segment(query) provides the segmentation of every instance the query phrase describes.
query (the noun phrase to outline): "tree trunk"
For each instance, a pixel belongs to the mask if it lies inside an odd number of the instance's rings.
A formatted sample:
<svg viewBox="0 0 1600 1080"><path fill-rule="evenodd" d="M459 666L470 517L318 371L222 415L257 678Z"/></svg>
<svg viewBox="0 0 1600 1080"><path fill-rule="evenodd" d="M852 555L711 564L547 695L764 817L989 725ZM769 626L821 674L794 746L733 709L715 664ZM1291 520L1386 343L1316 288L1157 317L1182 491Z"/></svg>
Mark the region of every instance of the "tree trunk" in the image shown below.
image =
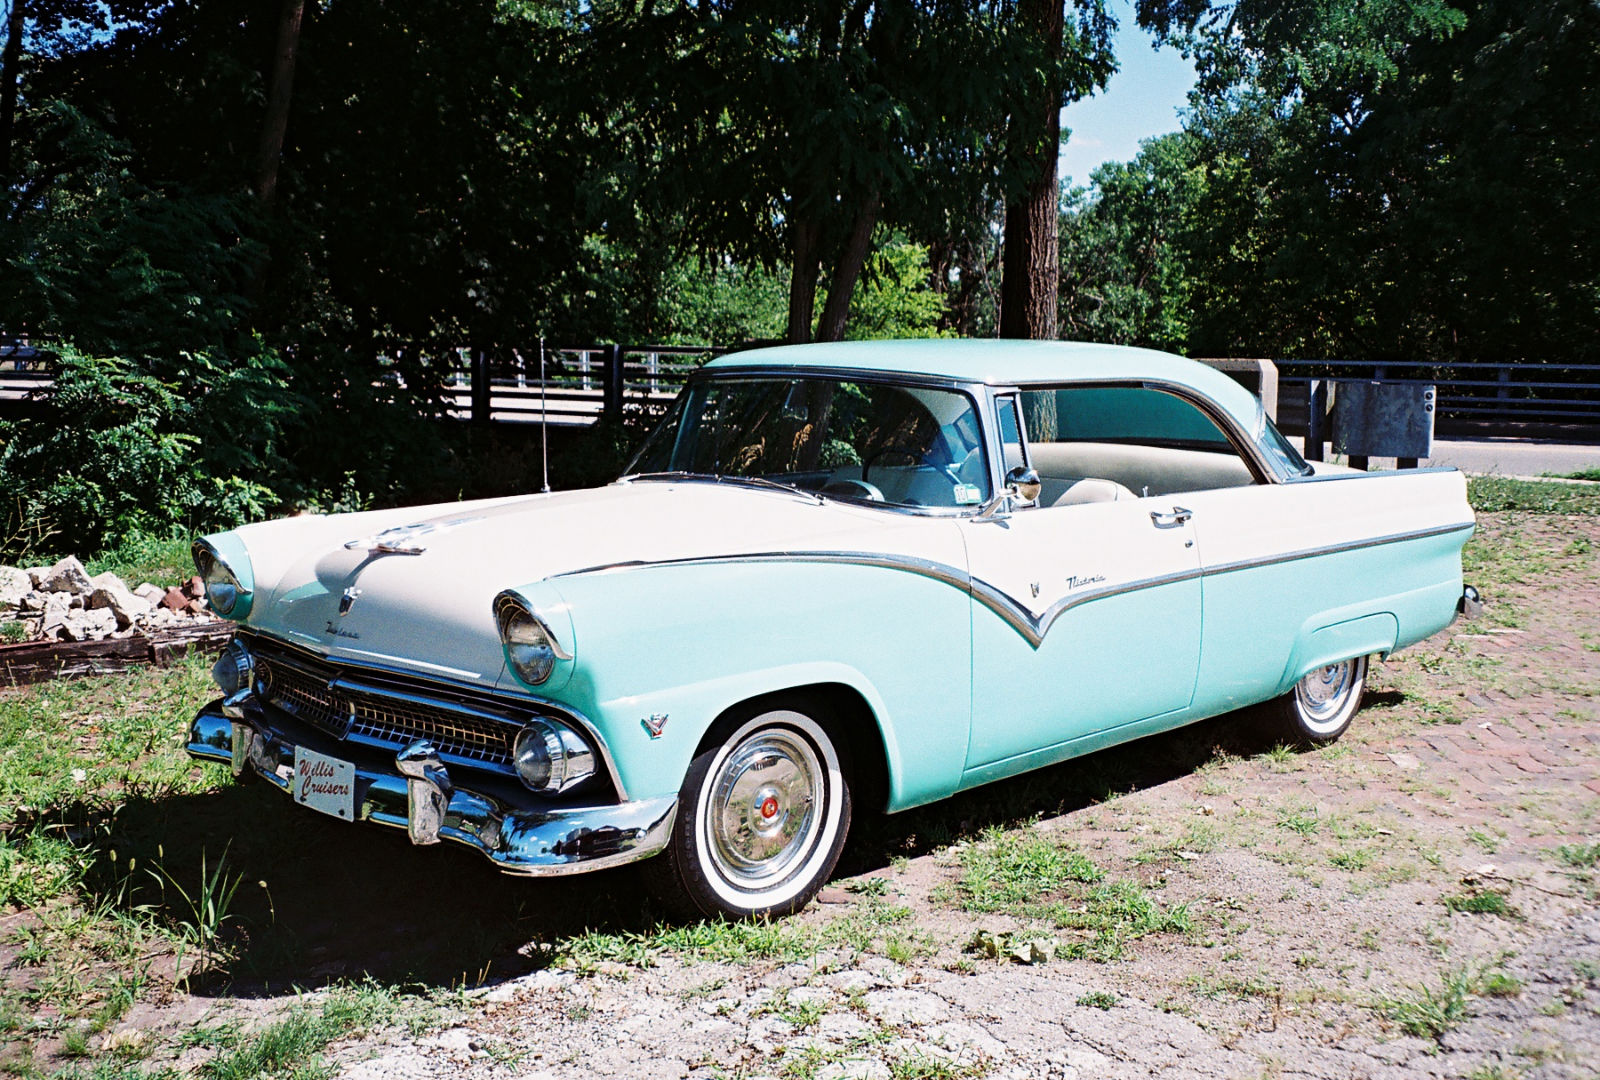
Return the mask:
<svg viewBox="0 0 1600 1080"><path fill-rule="evenodd" d="M291 99L297 48L304 8L304 0L284 0L270 80L267 109L258 152L255 192L259 201L268 208L274 203Z"/></svg>
<svg viewBox="0 0 1600 1080"><path fill-rule="evenodd" d="M797 221L794 226L793 254L789 298L789 309L786 342L790 344L803 344L810 341L814 314L818 268L818 228L810 222Z"/></svg>
<svg viewBox="0 0 1600 1080"><path fill-rule="evenodd" d="M870 249L872 236L880 208L880 195L874 190L867 197L857 211L850 233L835 265L830 280L828 296L815 339L822 342L842 341L846 327L850 300Z"/></svg>
<svg viewBox="0 0 1600 1080"><path fill-rule="evenodd" d="M25 0L11 0L7 31L2 60L0 60L0 92L0 182L8 182L12 175L12 152L14 137L16 108L19 93L21 49L25 26Z"/></svg>
<svg viewBox="0 0 1600 1080"><path fill-rule="evenodd" d="M1059 276L1059 191L1056 166L1059 152L1061 93L1057 78L1051 77L1042 96L1029 104L1026 113L1012 119L1012 139L1026 148L1026 156L1036 168L1035 176L1018 199L1007 205L1006 214L999 335L1003 338L1052 339L1056 337ZM1059 60L1064 26L1063 0L1018 0L1018 18L1049 44L1051 65Z"/></svg>

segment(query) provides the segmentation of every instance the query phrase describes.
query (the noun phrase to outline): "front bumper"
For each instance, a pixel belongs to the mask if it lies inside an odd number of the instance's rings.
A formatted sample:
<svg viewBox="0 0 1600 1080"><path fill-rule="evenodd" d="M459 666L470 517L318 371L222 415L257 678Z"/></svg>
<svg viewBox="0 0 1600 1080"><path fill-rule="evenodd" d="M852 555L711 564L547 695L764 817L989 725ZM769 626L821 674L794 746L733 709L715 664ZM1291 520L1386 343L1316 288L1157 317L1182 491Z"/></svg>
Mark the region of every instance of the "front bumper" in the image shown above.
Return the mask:
<svg viewBox="0 0 1600 1080"><path fill-rule="evenodd" d="M414 844L433 844L444 838L474 847L507 873L528 876L553 876L586 872L629 863L653 855L667 845L678 802L674 796L590 806L527 807L499 795L458 788L428 743L418 742L391 756L392 766L368 754L354 760L356 819L406 829ZM289 795L297 745L350 758L341 748L318 745L315 735L295 735L288 724L273 724L267 710L253 702L227 707L240 715L230 719L220 699L202 709L192 723L186 750L198 759L231 764L236 777L249 769Z"/></svg>

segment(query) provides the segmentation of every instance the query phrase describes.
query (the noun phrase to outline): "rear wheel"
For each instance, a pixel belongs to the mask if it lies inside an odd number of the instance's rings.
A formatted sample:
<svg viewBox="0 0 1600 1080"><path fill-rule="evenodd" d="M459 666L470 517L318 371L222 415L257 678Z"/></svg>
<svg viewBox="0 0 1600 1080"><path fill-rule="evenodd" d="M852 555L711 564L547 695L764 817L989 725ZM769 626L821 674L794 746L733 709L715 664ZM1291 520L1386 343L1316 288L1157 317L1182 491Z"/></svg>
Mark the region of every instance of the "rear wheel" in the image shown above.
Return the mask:
<svg viewBox="0 0 1600 1080"><path fill-rule="evenodd" d="M655 894L680 915L743 918L792 913L803 907L828 879L837 863L851 821L851 801L842 746L821 722L800 707L769 708L725 721L692 762L680 793L678 812L667 852L642 866Z"/></svg>
<svg viewBox="0 0 1600 1080"><path fill-rule="evenodd" d="M1320 667L1302 678L1290 692L1268 703L1265 707L1272 735L1293 742L1315 744L1329 743L1340 737L1349 726L1361 703L1369 661L1363 656Z"/></svg>

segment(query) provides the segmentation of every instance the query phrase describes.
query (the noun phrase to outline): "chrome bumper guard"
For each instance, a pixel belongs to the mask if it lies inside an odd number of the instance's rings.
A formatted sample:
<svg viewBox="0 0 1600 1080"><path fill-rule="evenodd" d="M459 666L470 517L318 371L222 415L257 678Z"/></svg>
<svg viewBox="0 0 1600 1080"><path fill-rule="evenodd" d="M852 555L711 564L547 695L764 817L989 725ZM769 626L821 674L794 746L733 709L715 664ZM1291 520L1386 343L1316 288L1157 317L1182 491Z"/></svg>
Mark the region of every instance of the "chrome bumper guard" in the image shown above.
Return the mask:
<svg viewBox="0 0 1600 1080"><path fill-rule="evenodd" d="M396 753L393 772L356 762L356 819L406 829L414 845L430 845L447 838L476 848L505 872L525 876L555 876L586 872L633 862L659 852L668 842L677 806L676 796L579 807L526 808L509 806L494 797L457 787L433 747L421 740ZM291 738L274 730L259 704L217 700L200 711L192 723L186 750L195 758L229 764L237 777L251 770L287 794L291 791L296 745Z"/></svg>

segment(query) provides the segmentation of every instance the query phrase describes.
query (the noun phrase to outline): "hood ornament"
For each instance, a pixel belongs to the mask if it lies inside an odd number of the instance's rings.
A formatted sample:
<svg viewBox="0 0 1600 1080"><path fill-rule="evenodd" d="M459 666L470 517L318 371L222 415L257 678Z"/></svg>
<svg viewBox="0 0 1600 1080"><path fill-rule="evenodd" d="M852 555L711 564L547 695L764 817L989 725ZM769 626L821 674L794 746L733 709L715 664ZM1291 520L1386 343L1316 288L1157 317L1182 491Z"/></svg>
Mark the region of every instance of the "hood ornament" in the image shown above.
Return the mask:
<svg viewBox="0 0 1600 1080"><path fill-rule="evenodd" d="M462 518L441 522L423 522L389 528L369 537L348 541L343 545L346 550L365 549L374 554L422 555L427 549L426 538L441 532L471 522L476 518Z"/></svg>
<svg viewBox="0 0 1600 1080"><path fill-rule="evenodd" d="M339 605L339 614L342 618L348 614L355 601L362 593L362 589L352 586L343 590Z"/></svg>

